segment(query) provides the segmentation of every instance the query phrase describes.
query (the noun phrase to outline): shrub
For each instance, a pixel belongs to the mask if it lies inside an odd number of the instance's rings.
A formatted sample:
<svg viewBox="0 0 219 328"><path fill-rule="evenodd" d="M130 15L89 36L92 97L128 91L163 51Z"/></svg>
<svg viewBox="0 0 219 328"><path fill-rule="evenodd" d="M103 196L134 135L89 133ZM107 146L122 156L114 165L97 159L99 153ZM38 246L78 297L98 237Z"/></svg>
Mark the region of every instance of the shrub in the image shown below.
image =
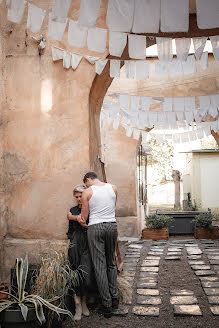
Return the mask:
<svg viewBox="0 0 219 328"><path fill-rule="evenodd" d="M208 228L212 226L212 221L213 217L211 213L202 213L198 215L192 220L192 223L194 223L196 227L201 228Z"/></svg>
<svg viewBox="0 0 219 328"><path fill-rule="evenodd" d="M166 215L162 215L154 214L147 217L146 218L146 222L147 228L152 229L156 229L167 228L171 222L172 222L175 220L171 217Z"/></svg>

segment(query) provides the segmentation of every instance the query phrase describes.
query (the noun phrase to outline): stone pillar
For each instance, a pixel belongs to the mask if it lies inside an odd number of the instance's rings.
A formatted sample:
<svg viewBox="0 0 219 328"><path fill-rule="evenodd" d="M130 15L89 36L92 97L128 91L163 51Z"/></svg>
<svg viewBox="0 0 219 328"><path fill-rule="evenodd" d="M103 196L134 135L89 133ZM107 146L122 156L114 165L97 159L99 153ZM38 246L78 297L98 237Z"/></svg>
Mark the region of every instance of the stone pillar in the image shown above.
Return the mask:
<svg viewBox="0 0 219 328"><path fill-rule="evenodd" d="M172 175L173 181L174 179L175 191L175 196L174 209L176 209L180 208L181 204L180 206L180 177L181 175L179 171L177 170L173 170Z"/></svg>

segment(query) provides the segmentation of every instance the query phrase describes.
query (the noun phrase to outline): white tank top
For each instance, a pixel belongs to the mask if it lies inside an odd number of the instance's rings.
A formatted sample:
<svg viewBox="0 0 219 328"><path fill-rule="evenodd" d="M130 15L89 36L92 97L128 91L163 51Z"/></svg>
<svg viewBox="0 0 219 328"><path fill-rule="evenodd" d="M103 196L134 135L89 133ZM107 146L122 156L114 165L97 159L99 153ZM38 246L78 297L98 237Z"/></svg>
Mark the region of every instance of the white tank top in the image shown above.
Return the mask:
<svg viewBox="0 0 219 328"><path fill-rule="evenodd" d="M89 226L92 225L105 222L116 222L115 215L116 194L115 193L111 184L106 183L102 186L91 186L92 192L92 196L89 201Z"/></svg>

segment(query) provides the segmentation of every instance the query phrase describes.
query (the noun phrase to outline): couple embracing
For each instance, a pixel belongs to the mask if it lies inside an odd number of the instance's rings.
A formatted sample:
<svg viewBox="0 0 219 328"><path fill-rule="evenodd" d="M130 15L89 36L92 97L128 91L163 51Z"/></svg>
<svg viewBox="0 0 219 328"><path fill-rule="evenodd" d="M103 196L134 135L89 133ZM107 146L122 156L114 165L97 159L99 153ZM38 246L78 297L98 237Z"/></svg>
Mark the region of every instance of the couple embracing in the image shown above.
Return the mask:
<svg viewBox="0 0 219 328"><path fill-rule="evenodd" d="M89 313L86 302L87 291L92 283L92 273L94 273L98 291L101 301L101 305L99 312L108 318L111 317L113 310L118 308L117 269L114 262L115 251L117 240L117 225L115 217L115 209L117 197L117 190L116 186L106 183L101 182L98 178L95 172L87 172L83 179L84 185L75 186L73 193L78 205L71 208L67 216L69 223L69 229L67 235L70 240L68 254L70 263L73 270L81 266L84 273L80 280L80 284L75 290L74 298L75 304L75 320L80 320L83 313L87 317Z"/></svg>

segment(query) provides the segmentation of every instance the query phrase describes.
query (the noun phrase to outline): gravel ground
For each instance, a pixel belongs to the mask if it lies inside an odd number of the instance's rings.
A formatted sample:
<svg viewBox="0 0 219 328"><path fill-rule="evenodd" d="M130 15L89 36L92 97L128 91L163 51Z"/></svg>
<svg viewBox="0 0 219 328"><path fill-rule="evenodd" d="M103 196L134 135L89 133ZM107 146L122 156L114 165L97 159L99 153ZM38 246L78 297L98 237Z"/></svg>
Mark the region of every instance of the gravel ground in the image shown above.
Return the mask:
<svg viewBox="0 0 219 328"><path fill-rule="evenodd" d="M109 327L118 328L122 327L131 328L135 327L154 328L159 328L163 327L170 328L195 328L199 327L206 328L214 328L219 327L219 317L213 316L210 310L208 301L198 278L190 267L188 261L185 248L185 246L182 253L181 261L165 261L163 256L161 257L158 281L158 287L162 301L160 308L160 313L159 317L139 317L131 313L132 308L136 303L136 285L137 279L135 278L133 286L133 290L132 305L129 305L129 314L125 317L114 317L107 319L97 314L94 309L91 309L91 313L89 317L83 317L80 323L75 323L68 319L63 322L63 328L77 327L86 328L96 328ZM174 317L173 312L173 307L170 303L170 289L188 289L194 292L203 315L199 317ZM141 261L145 256L149 248L145 245L149 242L144 242L144 247L141 252L141 259L138 263L135 277L138 276ZM120 251L123 257L129 243L120 242ZM191 237L181 237L177 239L191 239ZM203 258L208 263L206 255L204 253ZM203 249L203 247L199 241L197 241L201 249ZM215 243L219 248L219 241L215 241ZM177 238L171 238L168 243ZM165 253L167 248L165 247Z"/></svg>

